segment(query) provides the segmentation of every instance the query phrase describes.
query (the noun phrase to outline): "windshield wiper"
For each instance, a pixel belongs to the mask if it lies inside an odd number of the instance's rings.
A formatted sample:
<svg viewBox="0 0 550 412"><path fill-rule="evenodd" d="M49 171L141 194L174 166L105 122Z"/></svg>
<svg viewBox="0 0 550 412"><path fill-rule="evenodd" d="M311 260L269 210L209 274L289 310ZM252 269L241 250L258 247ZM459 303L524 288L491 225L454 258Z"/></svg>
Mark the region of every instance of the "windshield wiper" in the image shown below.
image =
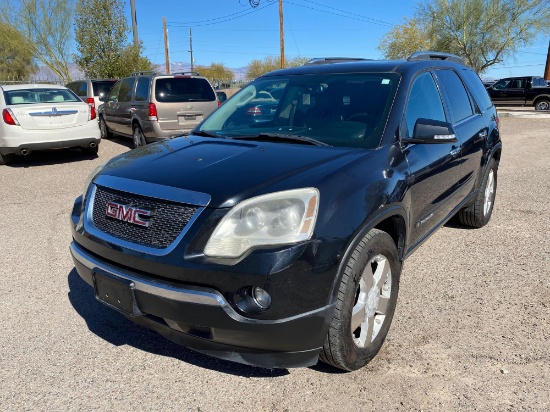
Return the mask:
<svg viewBox="0 0 550 412"><path fill-rule="evenodd" d="M325 143L315 139L300 135L287 134L277 133L261 133L257 135L243 136L234 137L234 139L243 139L258 140L267 141L288 140L305 144L308 144L320 146L330 146Z"/></svg>
<svg viewBox="0 0 550 412"><path fill-rule="evenodd" d="M194 135L204 137L223 138L228 139L231 138L223 135L221 135L213 131L195 130L194 129L191 133Z"/></svg>

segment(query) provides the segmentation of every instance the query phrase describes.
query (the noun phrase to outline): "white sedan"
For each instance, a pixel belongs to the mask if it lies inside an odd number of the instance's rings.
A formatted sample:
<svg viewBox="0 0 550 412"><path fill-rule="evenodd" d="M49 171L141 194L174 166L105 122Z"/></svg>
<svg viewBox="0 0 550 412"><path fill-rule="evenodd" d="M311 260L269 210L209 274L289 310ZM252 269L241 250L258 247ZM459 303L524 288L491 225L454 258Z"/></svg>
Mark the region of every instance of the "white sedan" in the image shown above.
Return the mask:
<svg viewBox="0 0 550 412"><path fill-rule="evenodd" d="M17 155L24 156L35 150L41 150L80 147L85 151L91 154L97 154L101 137L94 107L84 102L65 86L49 85L23 84L25 85L6 85L0 86L0 109L2 113L2 119L0 123L0 155L6 165L12 162Z"/></svg>

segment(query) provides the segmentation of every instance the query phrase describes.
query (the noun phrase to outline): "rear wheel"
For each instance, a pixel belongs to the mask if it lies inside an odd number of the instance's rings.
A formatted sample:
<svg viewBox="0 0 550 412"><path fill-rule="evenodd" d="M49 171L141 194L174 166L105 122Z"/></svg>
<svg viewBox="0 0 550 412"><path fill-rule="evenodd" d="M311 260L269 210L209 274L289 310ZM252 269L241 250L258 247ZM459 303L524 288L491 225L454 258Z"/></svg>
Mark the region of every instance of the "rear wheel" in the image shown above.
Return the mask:
<svg viewBox="0 0 550 412"><path fill-rule="evenodd" d="M395 309L397 300L401 267L395 243L387 233L374 228L366 235L353 252L348 262L340 284L334 315L320 357L321 361L340 369L351 371L365 366L379 351L388 333Z"/></svg>
<svg viewBox="0 0 550 412"><path fill-rule="evenodd" d="M147 143L142 131L139 125L135 124L133 128L133 140L134 148L139 148L137 147L145 146Z"/></svg>
<svg viewBox="0 0 550 412"><path fill-rule="evenodd" d="M550 110L550 100L546 99L547 98L543 98L536 101L535 108L537 110L543 110L545 111Z"/></svg>
<svg viewBox="0 0 550 412"><path fill-rule="evenodd" d="M8 154L1 154L1 155L4 165L8 165L12 164L15 159L16 154L10 153Z"/></svg>
<svg viewBox="0 0 550 412"><path fill-rule="evenodd" d="M494 205L496 195L497 183L497 171L498 167L494 158L491 158L487 166L481 189L478 193L475 203L469 207L458 212L458 218L461 224L471 227L479 228L485 226L489 221L491 217Z"/></svg>

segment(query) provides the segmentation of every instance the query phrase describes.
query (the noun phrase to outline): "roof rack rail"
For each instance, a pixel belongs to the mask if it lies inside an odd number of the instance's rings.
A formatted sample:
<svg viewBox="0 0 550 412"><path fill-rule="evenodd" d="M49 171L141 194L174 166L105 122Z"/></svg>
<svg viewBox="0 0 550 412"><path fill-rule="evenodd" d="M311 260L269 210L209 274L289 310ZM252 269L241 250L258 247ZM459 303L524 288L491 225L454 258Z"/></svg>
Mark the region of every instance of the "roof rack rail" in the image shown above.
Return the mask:
<svg viewBox="0 0 550 412"><path fill-rule="evenodd" d="M150 75L154 75L158 73L154 71L136 71L131 73L130 76L135 76Z"/></svg>
<svg viewBox="0 0 550 412"><path fill-rule="evenodd" d="M345 62L364 61L368 61L373 59L358 58L338 57L328 57L326 58L314 58L305 63L304 65L315 65L328 64Z"/></svg>
<svg viewBox="0 0 550 412"><path fill-rule="evenodd" d="M407 61L411 61L434 60L446 60L463 65L465 65L463 59L456 55L447 53L432 51L420 51L411 54L407 59Z"/></svg>
<svg viewBox="0 0 550 412"><path fill-rule="evenodd" d="M180 72L170 73L173 75L185 75L200 76L200 73L196 71L190 71L186 72Z"/></svg>

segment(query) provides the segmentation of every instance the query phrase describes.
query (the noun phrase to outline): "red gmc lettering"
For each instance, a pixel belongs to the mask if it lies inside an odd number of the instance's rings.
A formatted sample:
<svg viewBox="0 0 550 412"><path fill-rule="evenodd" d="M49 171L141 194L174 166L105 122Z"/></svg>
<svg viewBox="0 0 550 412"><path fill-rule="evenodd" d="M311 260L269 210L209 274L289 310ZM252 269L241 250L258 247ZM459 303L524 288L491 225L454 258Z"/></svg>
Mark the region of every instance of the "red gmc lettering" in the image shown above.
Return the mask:
<svg viewBox="0 0 550 412"><path fill-rule="evenodd" d="M147 210L132 208L134 207L119 204L112 202L107 202L106 207L106 216L119 220L142 226L147 227L149 226L150 222L142 219L143 216L150 216L151 212Z"/></svg>

